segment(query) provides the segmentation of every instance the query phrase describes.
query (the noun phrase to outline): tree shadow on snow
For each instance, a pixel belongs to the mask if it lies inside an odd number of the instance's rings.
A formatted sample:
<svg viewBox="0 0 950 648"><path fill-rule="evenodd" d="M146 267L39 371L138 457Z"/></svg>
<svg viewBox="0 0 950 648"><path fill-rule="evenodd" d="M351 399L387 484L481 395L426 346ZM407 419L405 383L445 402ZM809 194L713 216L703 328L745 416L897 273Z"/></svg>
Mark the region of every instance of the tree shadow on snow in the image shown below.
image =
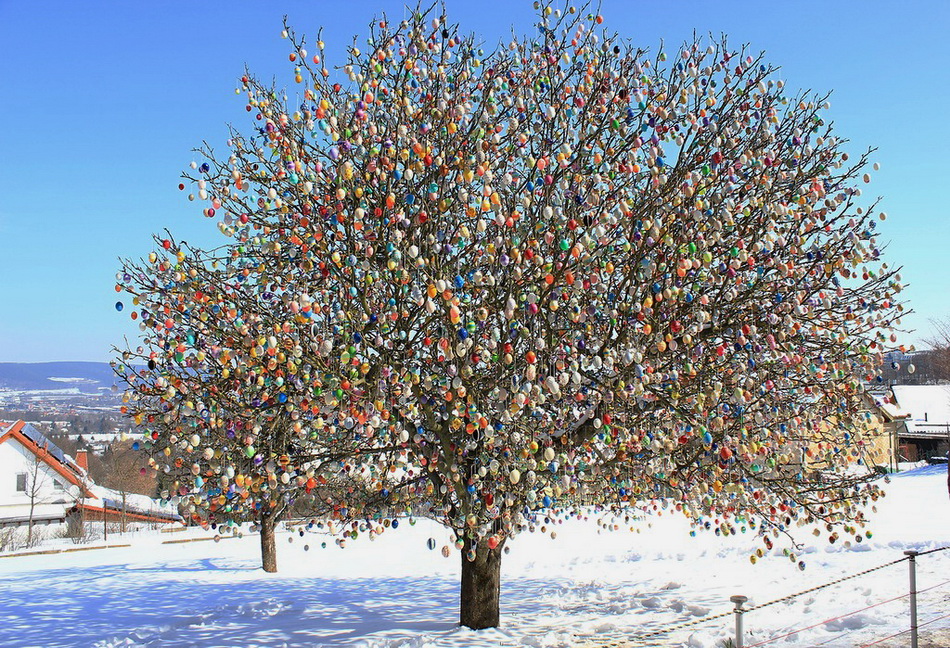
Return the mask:
<svg viewBox="0 0 950 648"><path fill-rule="evenodd" d="M278 646L285 648L351 645L356 639L376 632L393 633L443 632L455 626L458 586L454 581L436 578L398 579L354 579L288 578L216 583L182 581L179 573L166 580L144 572L155 571L167 576L167 569L128 569L123 566L85 569L74 575L56 579L52 588L26 576L3 579L5 594L0 601L0 646L88 647L135 646L189 647L194 646ZM177 572L199 570L185 567Z"/></svg>
<svg viewBox="0 0 950 648"><path fill-rule="evenodd" d="M31 572L3 578L4 597L0 597L0 645L76 648L149 647L169 648L242 646L264 648L307 648L351 645L365 639L369 646L406 640L423 633L448 633L457 626L458 581L443 577L326 579L317 577L293 577L283 573L248 579L247 575L260 569L214 558L146 566L122 564L65 570L50 577L48 572ZM529 618L532 626L563 627L563 613L624 614L626 607L605 610L605 606L628 598L629 590L603 599L604 584L592 589L563 581L528 578L502 578L502 625L520 626ZM638 593L640 598L662 597L662 593ZM188 575L212 574L214 582Z"/></svg>

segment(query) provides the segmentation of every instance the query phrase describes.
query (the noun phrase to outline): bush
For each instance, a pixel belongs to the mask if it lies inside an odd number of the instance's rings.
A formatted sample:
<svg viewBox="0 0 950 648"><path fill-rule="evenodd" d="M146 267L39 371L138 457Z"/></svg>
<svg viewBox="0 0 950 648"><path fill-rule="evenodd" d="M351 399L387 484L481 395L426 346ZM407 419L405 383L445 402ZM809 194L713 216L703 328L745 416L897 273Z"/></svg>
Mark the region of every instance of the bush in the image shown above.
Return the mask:
<svg viewBox="0 0 950 648"><path fill-rule="evenodd" d="M0 530L0 552L11 551L21 548L22 540L19 536L17 527L6 527L1 529Z"/></svg>

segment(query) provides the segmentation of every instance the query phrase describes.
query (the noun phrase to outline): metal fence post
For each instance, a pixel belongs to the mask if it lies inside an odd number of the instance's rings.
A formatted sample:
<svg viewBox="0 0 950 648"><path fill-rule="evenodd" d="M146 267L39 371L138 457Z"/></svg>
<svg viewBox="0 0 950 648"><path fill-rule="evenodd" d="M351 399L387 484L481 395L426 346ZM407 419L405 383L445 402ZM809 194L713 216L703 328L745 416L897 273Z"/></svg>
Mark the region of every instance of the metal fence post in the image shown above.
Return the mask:
<svg viewBox="0 0 950 648"><path fill-rule="evenodd" d="M909 568L910 599L911 631L911 648L918 648L918 630L917 607L916 566L916 562L915 558L920 552L909 550L903 553L908 556Z"/></svg>
<svg viewBox="0 0 950 648"><path fill-rule="evenodd" d="M742 618L743 612L742 606L748 599L748 597L741 595L735 595L730 598L731 602L735 604L735 608L734 612L735 618L735 648L743 648L743 622Z"/></svg>

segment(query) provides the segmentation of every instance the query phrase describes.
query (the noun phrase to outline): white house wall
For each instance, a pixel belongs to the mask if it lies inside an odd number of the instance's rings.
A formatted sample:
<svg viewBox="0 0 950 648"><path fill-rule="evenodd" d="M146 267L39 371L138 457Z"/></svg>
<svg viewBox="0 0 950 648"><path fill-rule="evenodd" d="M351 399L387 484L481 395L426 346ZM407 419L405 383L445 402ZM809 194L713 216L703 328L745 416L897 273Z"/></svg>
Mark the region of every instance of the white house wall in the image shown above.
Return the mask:
<svg viewBox="0 0 950 648"><path fill-rule="evenodd" d="M75 487L44 462L40 462L37 471L33 454L13 437L0 445L0 525L6 520L30 517L30 493L34 470L37 474L37 490L34 505L33 516L35 520L50 517L62 517L66 511L76 503L74 495ZM27 492L17 492L17 474L27 474ZM61 490L56 487L57 483L61 485Z"/></svg>

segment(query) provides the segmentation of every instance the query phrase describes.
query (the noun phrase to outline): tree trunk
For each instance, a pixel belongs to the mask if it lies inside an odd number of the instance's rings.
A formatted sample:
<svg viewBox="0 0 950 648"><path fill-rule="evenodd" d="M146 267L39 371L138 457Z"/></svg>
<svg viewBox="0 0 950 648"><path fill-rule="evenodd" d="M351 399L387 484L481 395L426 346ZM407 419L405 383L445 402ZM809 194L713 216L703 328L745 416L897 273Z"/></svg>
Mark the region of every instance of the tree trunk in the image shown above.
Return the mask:
<svg viewBox="0 0 950 648"><path fill-rule="evenodd" d="M460 625L475 629L493 628L499 626L500 608L500 572L503 542L493 549L489 548L487 540L483 540L477 544L475 557L473 561L468 560L468 553L473 547L473 541L466 536L462 553L462 561L460 599Z"/></svg>
<svg viewBox="0 0 950 648"><path fill-rule="evenodd" d="M28 491L30 499L30 505L28 525L27 546L32 548L33 544L33 533L35 509L41 486L39 480L39 457L35 456L33 460Z"/></svg>
<svg viewBox="0 0 950 648"><path fill-rule="evenodd" d="M275 532L276 526L276 519L272 511L262 511L260 519L261 530L260 531L262 564L264 571L272 573L277 572L277 558Z"/></svg>
<svg viewBox="0 0 950 648"><path fill-rule="evenodd" d="M32 547L32 541L34 520L34 516L35 498L31 496L30 507L28 526L27 543L27 547Z"/></svg>

